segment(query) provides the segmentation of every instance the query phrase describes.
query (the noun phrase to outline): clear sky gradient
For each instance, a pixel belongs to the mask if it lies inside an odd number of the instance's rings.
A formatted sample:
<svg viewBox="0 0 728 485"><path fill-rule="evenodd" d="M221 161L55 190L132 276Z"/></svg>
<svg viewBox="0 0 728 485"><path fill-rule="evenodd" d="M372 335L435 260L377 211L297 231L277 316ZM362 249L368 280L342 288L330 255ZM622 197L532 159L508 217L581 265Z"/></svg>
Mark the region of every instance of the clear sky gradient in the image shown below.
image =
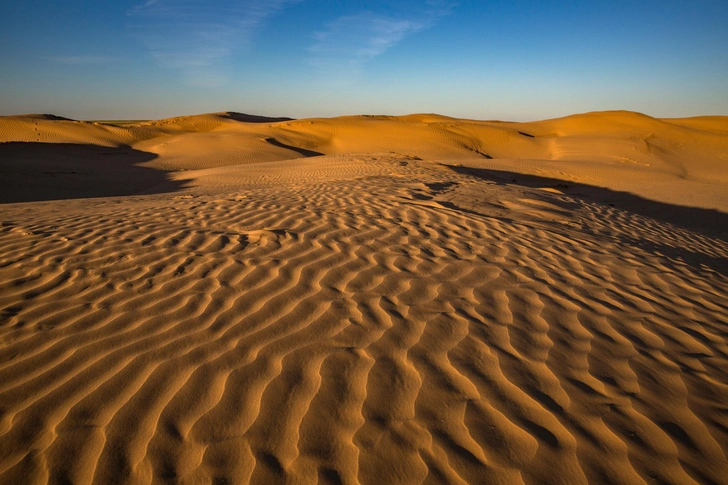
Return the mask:
<svg viewBox="0 0 728 485"><path fill-rule="evenodd" d="M493 1L405 0L397 2L338 0L106 0L3 0L0 7L0 114L49 113L80 119L146 119L227 110L274 116L308 117L353 114L401 114L430 112L477 119L535 120L594 110L631 109L662 118L717 114L728 115L728 0L584 0L580 1L497 0Z"/></svg>

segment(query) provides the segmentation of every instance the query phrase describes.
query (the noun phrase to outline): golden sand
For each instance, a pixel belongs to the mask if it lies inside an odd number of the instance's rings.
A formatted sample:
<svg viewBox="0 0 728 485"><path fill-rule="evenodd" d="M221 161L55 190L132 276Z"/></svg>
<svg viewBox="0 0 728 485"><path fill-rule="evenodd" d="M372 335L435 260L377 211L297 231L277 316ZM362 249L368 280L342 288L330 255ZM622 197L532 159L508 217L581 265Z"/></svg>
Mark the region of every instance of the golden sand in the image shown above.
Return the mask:
<svg viewBox="0 0 728 485"><path fill-rule="evenodd" d="M0 333L0 484L331 483L357 484L728 483L728 117L661 120L630 112L605 112L530 123L473 121L426 115L276 121L223 113L119 125L62 120L36 115L0 118Z"/></svg>

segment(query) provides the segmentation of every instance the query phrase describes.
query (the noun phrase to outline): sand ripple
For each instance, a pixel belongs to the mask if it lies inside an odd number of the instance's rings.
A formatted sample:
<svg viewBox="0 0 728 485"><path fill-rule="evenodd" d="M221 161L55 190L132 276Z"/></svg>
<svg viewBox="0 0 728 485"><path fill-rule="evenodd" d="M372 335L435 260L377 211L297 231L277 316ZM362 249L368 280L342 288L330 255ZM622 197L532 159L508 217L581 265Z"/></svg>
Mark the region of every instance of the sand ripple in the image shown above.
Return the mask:
<svg viewBox="0 0 728 485"><path fill-rule="evenodd" d="M501 185L405 156L332 157L265 166L229 167L192 173L196 187L183 194L4 205L0 230L0 483L587 483L725 483L728 476L728 277L718 263L728 257L727 242L565 193ZM694 259L677 260L668 249L688 251Z"/></svg>

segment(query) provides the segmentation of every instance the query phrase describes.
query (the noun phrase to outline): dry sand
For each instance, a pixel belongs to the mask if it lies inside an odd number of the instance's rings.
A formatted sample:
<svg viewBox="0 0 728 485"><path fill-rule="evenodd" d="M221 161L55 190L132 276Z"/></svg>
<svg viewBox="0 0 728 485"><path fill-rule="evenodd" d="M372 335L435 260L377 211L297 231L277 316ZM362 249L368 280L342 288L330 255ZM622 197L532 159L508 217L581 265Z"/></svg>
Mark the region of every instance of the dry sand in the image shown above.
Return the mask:
<svg viewBox="0 0 728 485"><path fill-rule="evenodd" d="M346 484L459 483L728 483L728 117L661 120L630 112L605 112L530 123L468 121L434 115L278 120L223 113L116 126L33 115L0 118L0 343L0 484L69 483L342 483Z"/></svg>

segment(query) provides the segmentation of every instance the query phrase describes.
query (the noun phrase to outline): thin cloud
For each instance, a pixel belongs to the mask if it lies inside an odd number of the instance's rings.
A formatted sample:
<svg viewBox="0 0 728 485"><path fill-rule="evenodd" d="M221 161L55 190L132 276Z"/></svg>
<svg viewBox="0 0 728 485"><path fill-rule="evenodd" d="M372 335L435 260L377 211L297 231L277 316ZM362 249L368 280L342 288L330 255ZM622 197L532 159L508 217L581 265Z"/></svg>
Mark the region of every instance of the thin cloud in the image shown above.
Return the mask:
<svg viewBox="0 0 728 485"><path fill-rule="evenodd" d="M448 15L458 6L458 2L450 0L426 0L425 4L427 5L427 14L430 18L435 19L444 16Z"/></svg>
<svg viewBox="0 0 728 485"><path fill-rule="evenodd" d="M133 15L137 14L145 9L146 9L159 2L161 0L148 0L148 1L142 4L133 7L128 10L127 14L129 15Z"/></svg>
<svg viewBox="0 0 728 485"><path fill-rule="evenodd" d="M44 59L55 63L67 65L81 65L100 64L117 62L121 60L119 57L101 56L78 55L80 56L61 56L45 57Z"/></svg>
<svg viewBox="0 0 728 485"><path fill-rule="evenodd" d="M200 0L149 0L128 10L127 14L130 19L129 30L148 50L151 57L161 67L181 69L188 83L199 86L217 86L225 83L226 60L235 53L249 48L254 35L265 20L288 5L303 0L221 0L214 3Z"/></svg>
<svg viewBox="0 0 728 485"><path fill-rule="evenodd" d="M365 62L381 54L398 43L406 36L424 28L424 24L417 21L392 19L369 12L362 12L355 15L341 17L327 26L327 31L314 33L316 41L309 49L314 62L327 61L331 59L346 60L353 62Z"/></svg>
<svg viewBox="0 0 728 485"><path fill-rule="evenodd" d="M315 42L308 49L310 63L345 84L354 80L358 75L365 63L383 54L409 36L433 26L440 18L450 14L457 4L443 0L427 0L421 12L415 12L407 18L394 18L369 11L365 11L352 15L340 17L328 25L326 30L314 34Z"/></svg>

